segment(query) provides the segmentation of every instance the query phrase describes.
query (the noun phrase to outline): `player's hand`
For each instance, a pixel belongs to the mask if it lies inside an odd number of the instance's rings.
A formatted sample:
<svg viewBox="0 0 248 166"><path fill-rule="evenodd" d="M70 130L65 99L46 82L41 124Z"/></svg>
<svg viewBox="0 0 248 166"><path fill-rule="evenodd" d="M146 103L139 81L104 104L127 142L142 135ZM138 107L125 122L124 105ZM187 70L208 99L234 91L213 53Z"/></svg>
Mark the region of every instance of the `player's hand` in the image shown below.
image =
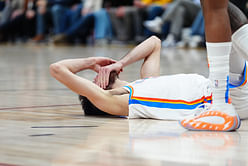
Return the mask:
<svg viewBox="0 0 248 166"><path fill-rule="evenodd" d="M110 65L111 64L116 63L116 61L110 58L104 57L95 57L95 64L90 68L93 70L98 73L99 73L100 68L104 66Z"/></svg>
<svg viewBox="0 0 248 166"><path fill-rule="evenodd" d="M101 67L96 78L95 79L95 83L99 86L104 89L108 86L109 82L109 76L112 71L116 71L118 74L124 69L122 69L123 67L121 63L117 62L107 66Z"/></svg>

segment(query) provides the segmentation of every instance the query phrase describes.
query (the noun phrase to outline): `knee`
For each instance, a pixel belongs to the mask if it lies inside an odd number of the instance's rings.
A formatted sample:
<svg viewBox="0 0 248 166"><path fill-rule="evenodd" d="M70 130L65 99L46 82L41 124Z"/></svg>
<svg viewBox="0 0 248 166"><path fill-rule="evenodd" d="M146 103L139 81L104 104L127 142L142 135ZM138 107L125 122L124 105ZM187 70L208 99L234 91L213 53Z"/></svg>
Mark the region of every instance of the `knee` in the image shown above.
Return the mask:
<svg viewBox="0 0 248 166"><path fill-rule="evenodd" d="M154 35L150 37L150 38L155 45L156 47L160 47L161 45L161 40L156 36Z"/></svg>

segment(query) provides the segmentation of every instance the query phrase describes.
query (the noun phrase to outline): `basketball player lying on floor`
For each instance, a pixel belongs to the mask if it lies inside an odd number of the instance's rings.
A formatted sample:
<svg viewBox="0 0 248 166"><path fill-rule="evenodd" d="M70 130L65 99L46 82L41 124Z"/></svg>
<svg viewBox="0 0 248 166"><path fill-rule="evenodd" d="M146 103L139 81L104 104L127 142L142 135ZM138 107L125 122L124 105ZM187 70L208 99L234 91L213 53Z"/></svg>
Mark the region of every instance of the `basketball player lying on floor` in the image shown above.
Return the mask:
<svg viewBox="0 0 248 166"><path fill-rule="evenodd" d="M126 116L130 118L148 118L168 120L182 120L189 116L195 116L209 108L211 102L212 84L210 80L202 76L195 74L181 74L165 76L160 76L160 57L161 41L157 37L152 36L140 44L119 61L115 61L109 58L103 57L92 57L81 59L75 59L63 60L53 64L50 67L51 75L74 92L80 95L81 102L85 112L89 113L95 106L98 111L113 115ZM206 119L207 115L200 117L197 125L207 127L208 130L229 131L237 129L240 123L239 115L241 119L248 118L248 113L246 110L248 103L247 66L245 61L240 54L247 58L245 45L237 47L233 47L230 57L230 85L233 89L230 89L230 95L234 106L238 114L230 115L224 113L212 112L218 121L215 123L208 123ZM141 79L130 83L119 79L117 75L124 67L141 59L145 59L140 70L140 75ZM94 70L98 74L93 82L80 77L75 74L86 69ZM240 43L236 41L235 36L245 33L248 37L247 23L238 28L234 34L233 42ZM239 73L236 72L237 66L242 64L242 71ZM110 76L107 74L111 71ZM226 96L227 100L230 97Z"/></svg>

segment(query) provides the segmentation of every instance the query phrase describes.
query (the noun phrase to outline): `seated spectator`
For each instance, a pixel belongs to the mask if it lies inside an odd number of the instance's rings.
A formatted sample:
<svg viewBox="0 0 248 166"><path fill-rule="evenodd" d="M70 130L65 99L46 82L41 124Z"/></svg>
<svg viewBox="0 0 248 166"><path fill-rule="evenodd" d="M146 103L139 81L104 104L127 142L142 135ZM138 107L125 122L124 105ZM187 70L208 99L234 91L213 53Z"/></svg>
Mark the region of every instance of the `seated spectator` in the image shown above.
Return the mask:
<svg viewBox="0 0 248 166"><path fill-rule="evenodd" d="M179 42L177 44L178 47L182 47L189 46L191 48L195 48L201 46L203 46L205 42L205 32L204 23L204 19L203 15L202 10L200 10L191 27L189 28L184 28L182 35L182 40Z"/></svg>
<svg viewBox="0 0 248 166"><path fill-rule="evenodd" d="M142 41L144 38L140 37L143 36L148 37L157 33L152 32L144 27L142 23L146 20L152 20L157 16L161 16L166 9L168 4L169 4L173 1L171 0L135 0L134 3L134 5L137 9L134 15L134 24L136 35L136 39L138 39L138 41Z"/></svg>
<svg viewBox="0 0 248 166"><path fill-rule="evenodd" d="M109 1L109 6L108 13L110 17L112 25L114 35L117 40L121 41L125 41L132 40L134 34L133 27L133 17L132 13L134 9L132 8L133 4L133 0L125 0L117 1L111 0L113 1Z"/></svg>
<svg viewBox="0 0 248 166"><path fill-rule="evenodd" d="M168 47L175 46L176 42L180 41L181 34L184 26L191 26L200 9L200 4L199 0L177 0L170 4L167 9L161 17L156 17L154 20L150 21L146 21L144 24L147 28L158 33L161 33L161 28L164 23L169 21L171 24L170 30L168 35L166 39L162 42L163 47Z"/></svg>
<svg viewBox="0 0 248 166"><path fill-rule="evenodd" d="M105 4L103 2L103 8L100 10L95 12L94 15L95 20L94 25L94 42L97 44L103 45L101 44L106 44L112 40L113 36L111 21L109 16L107 12Z"/></svg>
<svg viewBox="0 0 248 166"><path fill-rule="evenodd" d="M55 44L64 43L73 42L78 39L83 43L86 43L87 36L90 35L94 27L95 18L94 13L100 10L102 5L102 0L93 0L95 1L89 0L85 0L84 5L84 6L82 9L81 16L77 21L77 22L68 27L64 32L59 34L54 37L54 42Z"/></svg>
<svg viewBox="0 0 248 166"><path fill-rule="evenodd" d="M14 41L16 37L21 37L22 39L26 39L33 36L34 35L35 19L35 1L31 0L25 0L24 2L24 6L21 8L14 10L11 14L11 18L0 26L0 41L3 42L10 40Z"/></svg>
<svg viewBox="0 0 248 166"><path fill-rule="evenodd" d="M0 25L5 23L11 19L13 19L19 15L23 14L24 10L24 1L22 0L14 0L16 1L5 0L5 1L2 11L1 16Z"/></svg>
<svg viewBox="0 0 248 166"><path fill-rule="evenodd" d="M80 4L81 0L38 0L37 3L38 10L37 14L36 29L36 35L33 39L33 41L38 42L44 40L46 32L48 31L50 26L47 25L53 25L53 34L58 34L62 33L65 29L66 26L68 26L67 23L70 22L69 24L73 22L74 23L79 16L81 9L82 5ZM66 21L69 20L68 22Z"/></svg>
<svg viewBox="0 0 248 166"><path fill-rule="evenodd" d="M134 40L137 42L144 40L144 38L153 34L148 31L145 31L144 27L143 26L143 21L146 19L152 19L156 16L162 14L164 10L164 5L172 1L170 0L136 0L132 1L119 2L119 4L118 5L115 1L112 6L108 11L108 12L110 16L113 27L113 29L116 39L121 41L125 41ZM116 5L118 6L113 6Z"/></svg>

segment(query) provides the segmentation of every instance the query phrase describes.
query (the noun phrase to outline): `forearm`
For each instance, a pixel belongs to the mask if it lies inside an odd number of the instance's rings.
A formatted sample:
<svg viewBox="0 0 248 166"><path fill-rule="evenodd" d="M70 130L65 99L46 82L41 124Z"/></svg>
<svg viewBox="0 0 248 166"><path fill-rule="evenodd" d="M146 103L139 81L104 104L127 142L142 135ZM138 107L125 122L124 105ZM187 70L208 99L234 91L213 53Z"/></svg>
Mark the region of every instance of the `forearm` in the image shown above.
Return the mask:
<svg viewBox="0 0 248 166"><path fill-rule="evenodd" d="M99 95L100 92L102 92L102 89L95 85L93 82L81 77L80 77L72 72L67 65L68 65L67 61L60 61L60 62L50 65L50 74L57 80L73 91L78 94L83 95L90 98L90 99L95 98L97 99L96 95Z"/></svg>
<svg viewBox="0 0 248 166"><path fill-rule="evenodd" d="M161 40L154 36L152 36L140 44L132 50L125 56L120 60L117 62L122 65L122 68L128 65L138 61L142 59L145 59L151 55L157 47L160 47Z"/></svg>
<svg viewBox="0 0 248 166"><path fill-rule="evenodd" d="M96 59L93 57L88 57L90 58L73 59L69 59L60 61L52 65L58 65L63 68L63 67L69 70L70 72L75 73L79 72L83 70L89 69L93 69L93 67L96 63Z"/></svg>
<svg viewBox="0 0 248 166"><path fill-rule="evenodd" d="M153 76L158 76L159 74L159 69L160 63L159 65L160 59L161 40L154 36L152 36L140 44L120 60L113 64L105 67L100 68L100 70L96 80L96 84L102 88L105 89L109 83L109 76L110 72L115 71L118 73L126 66L142 59L144 59L144 63L142 64L141 71L141 78Z"/></svg>

